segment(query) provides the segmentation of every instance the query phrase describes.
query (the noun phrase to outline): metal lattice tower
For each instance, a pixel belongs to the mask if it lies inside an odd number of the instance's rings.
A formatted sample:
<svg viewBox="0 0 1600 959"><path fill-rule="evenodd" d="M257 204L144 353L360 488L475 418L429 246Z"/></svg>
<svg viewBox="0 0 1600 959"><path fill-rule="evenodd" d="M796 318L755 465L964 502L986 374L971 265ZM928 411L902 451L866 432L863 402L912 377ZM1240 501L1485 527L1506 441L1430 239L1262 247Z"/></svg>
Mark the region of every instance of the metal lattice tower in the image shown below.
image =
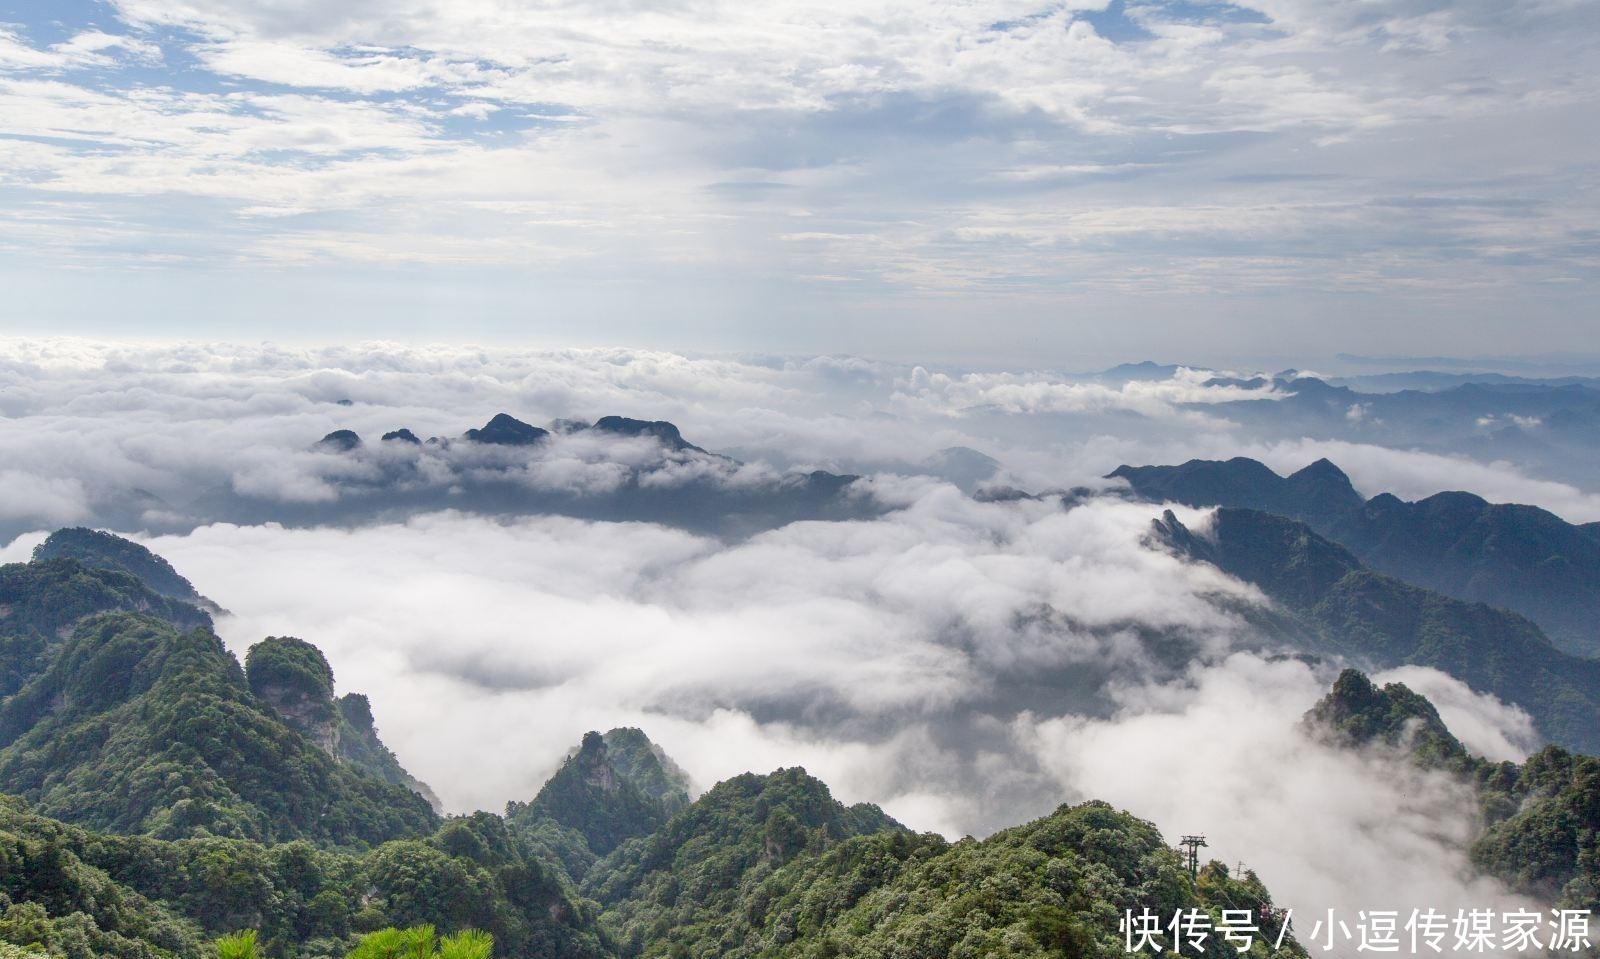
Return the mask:
<svg viewBox="0 0 1600 959"><path fill-rule="evenodd" d="M1209 847L1204 835L1184 835L1178 845L1187 850L1187 865L1192 877L1197 879L1199 864L1199 849L1203 847Z"/></svg>

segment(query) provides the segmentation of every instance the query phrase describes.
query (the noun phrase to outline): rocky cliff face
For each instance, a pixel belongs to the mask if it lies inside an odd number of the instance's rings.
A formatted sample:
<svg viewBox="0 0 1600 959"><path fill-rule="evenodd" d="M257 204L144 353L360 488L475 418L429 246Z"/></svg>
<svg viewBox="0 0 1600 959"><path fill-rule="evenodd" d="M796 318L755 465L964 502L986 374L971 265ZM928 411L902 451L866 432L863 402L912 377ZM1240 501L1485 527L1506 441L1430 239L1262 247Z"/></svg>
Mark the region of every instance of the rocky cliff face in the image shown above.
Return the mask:
<svg viewBox="0 0 1600 959"><path fill-rule="evenodd" d="M246 671L251 690L292 726L331 756L337 756L339 740L339 715L333 699L333 673L321 651L306 641L291 637L269 637L250 649L246 659Z"/></svg>
<svg viewBox="0 0 1600 959"><path fill-rule="evenodd" d="M406 787L428 801L436 812L442 812L442 804L432 789L406 771L378 736L367 697L352 693L335 700L333 671L318 648L306 641L291 637L270 637L250 649L246 659L246 671L251 690L289 724L334 759L364 775L389 783Z"/></svg>

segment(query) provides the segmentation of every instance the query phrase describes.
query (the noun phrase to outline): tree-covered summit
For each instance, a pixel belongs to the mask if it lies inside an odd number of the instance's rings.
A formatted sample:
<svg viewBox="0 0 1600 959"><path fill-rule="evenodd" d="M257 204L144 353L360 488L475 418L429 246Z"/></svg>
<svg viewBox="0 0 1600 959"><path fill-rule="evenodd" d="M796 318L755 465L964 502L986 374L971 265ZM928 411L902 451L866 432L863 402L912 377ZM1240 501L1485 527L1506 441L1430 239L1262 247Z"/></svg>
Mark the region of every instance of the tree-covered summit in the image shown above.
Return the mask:
<svg viewBox="0 0 1600 959"><path fill-rule="evenodd" d="M798 767L761 775L747 773L719 783L649 835L624 844L594 866L584 879L584 891L606 906L605 924L619 940L624 955L635 954L648 942L661 940L671 929L688 936L728 915L742 885L800 856L817 855L838 842L855 836L903 828L873 804L846 806L834 799L827 786Z"/></svg>
<svg viewBox="0 0 1600 959"><path fill-rule="evenodd" d="M83 624L62 645L45 670L0 704L0 790L29 798L43 813L108 831L171 837L215 835L275 841L303 838L343 845L363 845L430 831L437 821L427 803L411 791L361 774L335 760L288 723L250 689L240 665L208 628L183 631L150 616L119 613L99 616Z"/></svg>
<svg viewBox="0 0 1600 959"><path fill-rule="evenodd" d="M585 851L596 857L607 855L625 840L650 833L662 825L671 813L687 802L686 784L674 782L675 765L671 769L639 730L613 730L605 735L592 731L585 734L578 749L567 758L530 803L509 803L506 813L511 822L536 830L542 820L575 831L582 839Z"/></svg>
<svg viewBox="0 0 1600 959"><path fill-rule="evenodd" d="M1401 684L1390 683L1380 689L1364 675L1349 669L1305 716L1306 727L1319 738L1352 749L1380 747L1405 750L1420 767L1443 771L1469 785L1477 794L1483 826L1468 850L1475 866L1528 896L1566 908L1600 910L1600 758L1576 754L1556 746L1547 746L1521 763L1493 762L1471 753L1446 727L1432 703Z"/></svg>
<svg viewBox="0 0 1600 959"><path fill-rule="evenodd" d="M1424 765L1463 769L1468 767L1469 752L1450 731L1431 702L1402 683L1387 683L1380 689L1363 673L1354 669L1345 669L1327 694L1305 715L1304 726L1317 737L1338 745L1358 747L1380 743L1406 752Z"/></svg>
<svg viewBox="0 0 1600 959"><path fill-rule="evenodd" d="M409 789L425 798L436 812L442 812L442 805L432 789L407 771L378 736L370 705L366 696L352 692L336 699L333 669L317 646L295 637L269 637L250 647L245 660L246 677L252 692L272 707L277 715L335 759L368 776Z"/></svg>
<svg viewBox="0 0 1600 959"><path fill-rule="evenodd" d="M73 559L90 568L116 570L132 575L157 594L195 606L212 613L221 613L221 607L200 594L188 579L179 574L168 561L140 544L108 532L79 527L56 530L33 551L32 557L35 561L62 558Z"/></svg>

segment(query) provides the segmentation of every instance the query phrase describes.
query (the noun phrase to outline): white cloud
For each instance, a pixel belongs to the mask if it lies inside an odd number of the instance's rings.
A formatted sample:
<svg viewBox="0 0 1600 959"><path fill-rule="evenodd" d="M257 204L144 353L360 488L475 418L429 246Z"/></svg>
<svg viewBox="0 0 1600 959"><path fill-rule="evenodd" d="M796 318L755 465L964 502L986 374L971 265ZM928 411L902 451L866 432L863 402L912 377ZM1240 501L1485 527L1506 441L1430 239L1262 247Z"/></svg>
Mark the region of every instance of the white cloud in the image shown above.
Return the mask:
<svg viewBox="0 0 1600 959"><path fill-rule="evenodd" d="M1409 500L1460 487L1495 501L1539 504L1574 522L1600 518L1598 494L1507 463L1337 439L1300 439L1295 419L1282 430L1266 419L1247 429L1228 419L1231 400L1279 400L1273 389L1206 384L1215 372L1184 368L1171 378L1115 382L1058 372L969 372L838 357L688 355L650 350L545 350L385 344L295 348L218 343L122 344L70 339L0 339L0 459L36 491L51 490L48 509L6 512L4 534L14 535L66 517L129 528L181 528L183 513L196 520L241 518L216 500L216 490L300 504L359 503L382 484L404 491L446 490L462 478L497 470L530 490L605 491L646 472L654 489L712 480L746 492L772 487L791 471L917 475L929 457L951 447L973 448L1001 462L993 481L1031 491L1105 485L1102 477L1120 464L1178 463L1193 457L1253 456L1285 474L1325 455L1348 471L1367 496L1388 490ZM610 414L674 421L690 442L745 462L741 467L688 454L665 456L655 444L578 434L558 437L538 451L380 448L379 435L405 425L421 436L457 437L501 410L538 425ZM308 450L325 433L353 428L368 441L358 454L338 456ZM1450 437L1429 425L1435 447ZM1473 423L1462 420L1462 437L1476 436Z"/></svg>
<svg viewBox="0 0 1600 959"><path fill-rule="evenodd" d="M733 771L704 761L715 751L699 724L721 709L756 717L802 737L832 742L853 725L868 744L902 726L945 725L960 740L962 708L1015 710L1011 689L1062 670L1090 671L1151 660L1130 625L1139 624L1208 649L1225 649L1245 628L1199 595L1256 595L1206 567L1193 567L1139 545L1154 508L1109 503L1063 511L1054 503L978 505L949 487L926 486L905 510L872 522L795 524L731 546L657 527L544 518L503 522L441 514L352 531L213 526L150 543L235 615L219 625L235 652L267 634L300 634L324 647L347 689L368 690L391 744L457 808L496 805L530 792L585 728L628 722L664 727L666 743L694 761L704 783ZM515 716L505 728L542 730L513 763L490 726ZM465 777L463 762L499 772Z"/></svg>
<svg viewBox="0 0 1600 959"><path fill-rule="evenodd" d="M956 416L973 409L994 408L1011 414L1136 412L1152 417L1200 420L1204 418L1181 407L1191 404L1213 404L1251 400L1276 400L1286 395L1269 382L1257 387L1209 384L1220 375L1216 371L1179 368L1171 379L1134 380L1112 385L1045 374L972 373L957 377L920 368L915 366L894 399L910 404L927 406Z"/></svg>
<svg viewBox="0 0 1600 959"><path fill-rule="evenodd" d="M23 32L0 33L5 131L28 146L0 146L0 178L20 191L17 261L178 268L265 265L538 268L559 280L574 261L601 275L677 276L686 264L877 311L888 301L982 291L1037 323L1074 312L1123 317L1126 294L1172 297L1134 310L1157 327L1241 294L1424 296L1412 305L1432 318L1477 289L1562 317L1549 282L1582 282L1593 204L1580 181L1585 144L1567 140L1597 95L1590 50L1577 40L1594 21L1583 5L1527 4L1496 15L1432 4L1323 5L1267 1L1179 15L1144 5L875 1L766 4L118 2L118 33L87 27L59 46L36 45ZM79 76L83 67L157 63L163 48L171 82ZM1506 126L1531 115L1548 119L1537 148L1519 150L1508 173ZM1466 212L1383 204L1385 196L1458 200L1483 194L1503 203ZM92 206L104 224L52 216L65 195ZM172 64L196 61L207 82L193 84Z"/></svg>
<svg viewBox="0 0 1600 959"><path fill-rule="evenodd" d="M1080 798L1101 797L1153 820L1169 835L1204 831L1217 858L1244 860L1301 917L1328 908L1480 908L1516 902L1494 883L1472 877L1463 849L1476 825L1470 794L1441 775L1416 771L1398 754L1347 752L1316 744L1298 731L1299 717L1325 692L1334 668L1227 652L1251 633L1213 601L1218 592L1248 600L1252 590L1139 545L1151 508L1105 502L1064 512L1049 504L978 505L942 487L924 487L904 511L869 523L799 524L732 546L648 525L535 519L504 523L442 514L352 531L213 526L149 543L233 613L218 625L236 654L265 634L303 635L326 650L342 689L368 692L384 739L457 810L529 798L585 729L638 724L688 769L700 789L735 773L802 763L848 801L875 800L916 828L982 834ZM1517 744L1528 732L1526 717L1425 670L1393 674L1439 697L1448 723L1470 743ZM1174 673L1157 667L1134 626L1158 634L1184 633L1210 652Z"/></svg>
<svg viewBox="0 0 1600 959"><path fill-rule="evenodd" d="M1280 470L1329 453L1368 490L1472 477L1510 492L1582 496L1498 466L1366 445L1260 439L1212 412L1244 397L1275 413L1283 406L1269 389L1209 384L1211 370L1125 383L1054 372L947 371L847 357L699 356L644 350L525 350L373 344L312 348L217 343L117 344L62 338L0 340L0 455L11 531L114 516L136 529L156 510L196 510L220 488L262 494L281 515L367 494L380 479L403 491L444 490L483 470L516 477L525 490L609 491L624 476L669 484L712 474L734 491L779 481L785 469L880 464L859 486L889 513L851 522L795 523L730 542L643 523L592 523L570 518L418 512L350 528L209 524L146 540L231 613L218 628L236 654L266 635L300 635L326 650L343 690L369 692L385 740L457 810L528 798L584 730L638 724L684 764L701 787L738 772L802 763L849 800L877 800L913 825L960 835L1015 823L1076 797L1103 797L1153 819L1170 835L1204 830L1219 858L1242 859L1303 916L1324 908L1479 907L1512 901L1491 884L1466 878L1461 843L1473 827L1469 796L1389 755L1341 753L1309 743L1294 727L1331 680L1333 670L1239 652L1271 645L1236 613L1261 597L1250 587L1141 544L1158 507L1098 497L1067 510L1057 498L986 504L904 466L948 446L973 446L1002 458L1005 477L1037 490L1091 481L1119 462L1176 462L1195 452L1256 452ZM536 423L614 413L675 421L692 443L737 453L749 466L665 451L652 441L560 433L540 450L380 446L377 436L395 427L452 437L503 409ZM1428 670L1391 673L1431 697L1460 738L1488 756L1513 758L1532 745L1528 716ZM350 456L308 448L336 427L360 431L367 446ZM0 549L0 559L24 559L36 533Z"/></svg>
<svg viewBox="0 0 1600 959"><path fill-rule="evenodd" d="M1196 670L1189 683L1153 687L1135 682L1125 693L1121 713L1109 720L1055 718L1022 723L1023 731L1064 785L1080 795L1108 799L1156 822L1166 835L1204 834L1211 845L1203 852L1233 867L1237 859L1262 877L1280 905L1293 907L1297 933L1305 943L1314 921L1332 909L1349 916L1361 910L1431 908L1453 915L1456 909L1530 907L1493 881L1475 877L1464 850L1477 828L1476 804L1469 788L1441 773L1422 772L1390 753L1345 751L1316 744L1297 727L1300 716L1326 689L1326 680L1295 660L1270 663L1241 654L1218 667Z"/></svg>
<svg viewBox="0 0 1600 959"><path fill-rule="evenodd" d="M1373 680L1380 685L1392 682L1402 683L1429 700L1438 710L1447 727L1471 753L1495 761L1522 762L1540 743L1531 717L1520 707L1503 703L1494 697L1475 693L1459 681L1436 670L1422 667L1407 666L1373 675Z"/></svg>

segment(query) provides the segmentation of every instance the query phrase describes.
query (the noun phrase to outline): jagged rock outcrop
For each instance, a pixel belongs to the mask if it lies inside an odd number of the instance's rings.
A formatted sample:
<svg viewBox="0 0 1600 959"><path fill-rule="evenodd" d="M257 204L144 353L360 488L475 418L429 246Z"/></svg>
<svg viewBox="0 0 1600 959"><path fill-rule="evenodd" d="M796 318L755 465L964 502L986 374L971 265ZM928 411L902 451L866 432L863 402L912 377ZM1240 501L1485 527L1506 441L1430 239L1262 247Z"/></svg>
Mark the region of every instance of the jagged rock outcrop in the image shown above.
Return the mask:
<svg viewBox="0 0 1600 959"><path fill-rule="evenodd" d="M245 669L251 691L267 703L278 714L330 756L336 756L338 749L339 713L333 702L334 680L332 669L319 649L306 641L292 637L269 637L249 648L245 662Z"/></svg>
<svg viewBox="0 0 1600 959"><path fill-rule="evenodd" d="M294 637L269 637L248 650L245 666L250 689L281 717L330 756L360 773L393 785L402 786L422 796L436 812L443 812L440 800L430 787L407 772L378 736L368 700L364 695L353 693L334 699L334 674L324 655L315 645Z"/></svg>

